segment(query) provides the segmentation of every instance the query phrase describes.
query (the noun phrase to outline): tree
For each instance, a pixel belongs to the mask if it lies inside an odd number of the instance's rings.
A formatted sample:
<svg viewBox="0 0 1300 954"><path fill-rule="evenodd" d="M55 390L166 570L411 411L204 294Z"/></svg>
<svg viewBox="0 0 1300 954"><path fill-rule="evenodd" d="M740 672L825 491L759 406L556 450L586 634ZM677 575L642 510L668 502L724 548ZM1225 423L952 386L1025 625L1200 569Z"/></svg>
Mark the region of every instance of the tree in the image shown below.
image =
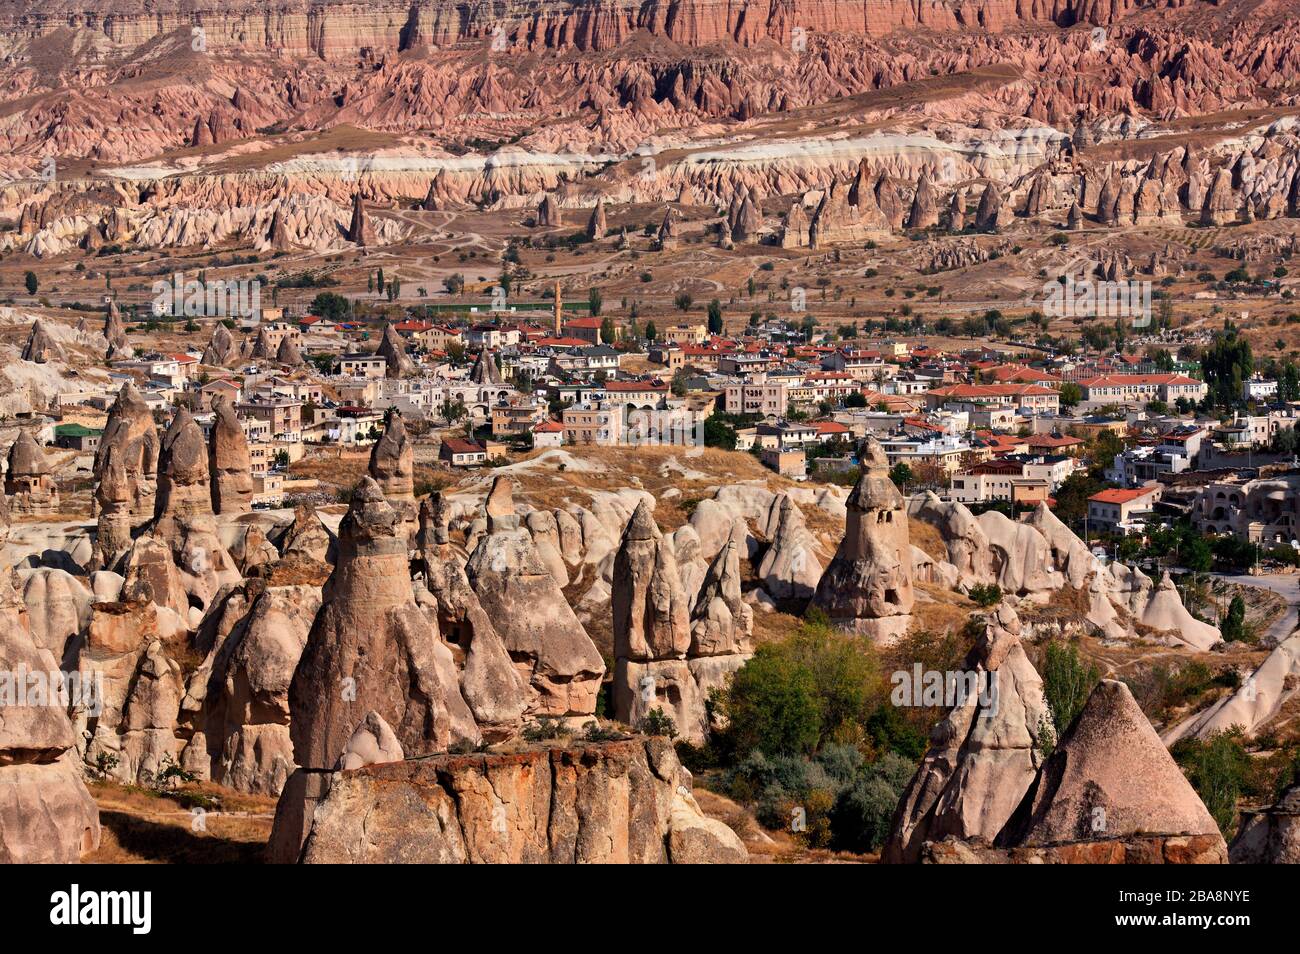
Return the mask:
<svg viewBox="0 0 1300 954"><path fill-rule="evenodd" d="M1226 614L1220 624L1221 633L1225 642L1231 642L1243 640L1247 635L1245 620L1245 605L1241 595L1237 594L1231 600Z"/></svg>
<svg viewBox="0 0 1300 954"><path fill-rule="evenodd" d="M459 295L463 290L465 282L464 275L460 273L456 273L442 280L444 287L449 294L454 295Z"/></svg>
<svg viewBox="0 0 1300 954"><path fill-rule="evenodd" d="M709 334L720 335L723 331L723 319L722 310L719 299L713 298L709 304L707 310L707 322Z"/></svg>
<svg viewBox="0 0 1300 954"><path fill-rule="evenodd" d="M674 301L675 306L683 313L689 310L693 304L693 300L690 294L686 292L680 292L675 296Z"/></svg>
<svg viewBox="0 0 1300 954"><path fill-rule="evenodd" d="M714 416L709 416L704 423L704 443L706 447L712 447L730 451L735 450L737 438L736 430L730 425Z"/></svg>
<svg viewBox="0 0 1300 954"><path fill-rule="evenodd" d="M900 490L904 491L915 482L915 476L910 466L901 462L894 465L889 472L889 478Z"/></svg>
<svg viewBox="0 0 1300 954"><path fill-rule="evenodd" d="M375 282L376 282L376 289L381 296L386 293L386 283L383 269L382 267L377 270Z"/></svg>
<svg viewBox="0 0 1300 954"><path fill-rule="evenodd" d="M35 295L39 287L39 282L36 274L32 271L27 271L25 275L25 284L27 292L31 295Z"/></svg>
<svg viewBox="0 0 1300 954"><path fill-rule="evenodd" d="M821 706L813 673L780 648L772 645L762 645L735 675L729 687L723 691L720 701L728 723L728 741L735 752L742 753L758 750L769 756L809 754L814 750L821 731Z"/></svg>
<svg viewBox="0 0 1300 954"><path fill-rule="evenodd" d="M594 286L589 289L588 296L589 310L591 317L600 317L603 305L603 300L600 288Z"/></svg>
<svg viewBox="0 0 1300 954"><path fill-rule="evenodd" d="M311 313L318 315L327 321L334 322L342 321L348 316L350 309L348 299L334 292L323 292L316 295L311 304L310 309Z"/></svg>
<svg viewBox="0 0 1300 954"><path fill-rule="evenodd" d="M1080 385L1074 382L1066 382L1061 385L1059 396L1059 402L1062 407L1068 408L1072 408L1076 406L1082 401L1083 395Z"/></svg>
<svg viewBox="0 0 1300 954"><path fill-rule="evenodd" d="M1254 767L1252 758L1243 746L1239 726L1224 732L1215 732L1207 740L1183 739L1173 747L1172 753L1223 834L1230 837L1236 828L1237 805L1249 786Z"/></svg>
<svg viewBox="0 0 1300 954"><path fill-rule="evenodd" d="M1060 486L1055 494L1057 505L1054 511L1059 519L1068 524L1076 525L1082 522L1087 512L1087 501L1089 497L1103 489L1103 483L1087 472L1076 472L1068 477Z"/></svg>
<svg viewBox="0 0 1300 954"><path fill-rule="evenodd" d="M1055 738L1059 740L1082 710L1093 688L1100 680L1100 673L1095 665L1085 665L1081 661L1075 646L1053 641L1048 643L1041 668L1042 672L1044 698L1051 713Z"/></svg>
<svg viewBox="0 0 1300 954"><path fill-rule="evenodd" d="M600 329L600 337L602 342L609 345L613 344L617 335L615 324L612 316L607 315L602 318Z"/></svg>
<svg viewBox="0 0 1300 954"><path fill-rule="evenodd" d="M645 330L645 336L648 341L654 342L657 338L657 328L654 321L652 320L647 322Z"/></svg>
<svg viewBox="0 0 1300 954"><path fill-rule="evenodd" d="M1254 369L1253 358L1249 342L1238 335L1235 329L1230 324L1223 333L1216 335L1213 345L1202 353L1201 362L1202 373L1209 389L1208 398L1213 406L1229 407L1241 401L1242 382L1249 379Z"/></svg>

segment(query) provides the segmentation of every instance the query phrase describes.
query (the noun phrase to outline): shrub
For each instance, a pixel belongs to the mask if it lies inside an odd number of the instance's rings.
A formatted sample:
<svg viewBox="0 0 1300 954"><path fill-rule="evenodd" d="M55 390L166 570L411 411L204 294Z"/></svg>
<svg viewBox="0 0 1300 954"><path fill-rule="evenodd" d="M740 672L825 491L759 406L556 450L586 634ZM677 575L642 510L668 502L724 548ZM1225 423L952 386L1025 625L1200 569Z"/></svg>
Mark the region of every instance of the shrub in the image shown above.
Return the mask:
<svg viewBox="0 0 1300 954"><path fill-rule="evenodd" d="M746 754L756 750L771 756L812 753L821 733L822 707L817 696L815 680L811 671L777 646L766 645L758 648L755 654L734 676L731 684L719 700L721 710L728 722L728 743L735 752Z"/></svg>
<svg viewBox="0 0 1300 954"><path fill-rule="evenodd" d="M1082 709L1090 693L1101 678L1096 666L1086 666L1080 661L1076 647L1053 641L1047 645L1042 668L1045 699L1051 712L1056 737L1060 738Z"/></svg>
<svg viewBox="0 0 1300 954"><path fill-rule="evenodd" d="M858 852L877 852L887 837L895 809L914 772L913 763L893 753L886 753L879 761L862 767L853 782L841 791L830 814L831 846L837 849Z"/></svg>
<svg viewBox="0 0 1300 954"><path fill-rule="evenodd" d="M1003 594L998 584L977 584L969 588L968 595L980 607L991 607L1001 602Z"/></svg>
<svg viewBox="0 0 1300 954"><path fill-rule="evenodd" d="M648 712L637 724L636 729L639 733L654 736L664 736L670 739L676 738L677 728L673 719L660 708L656 707Z"/></svg>
<svg viewBox="0 0 1300 954"><path fill-rule="evenodd" d="M1254 790L1253 764L1242 743L1242 736L1237 730L1213 733L1208 740L1184 740L1173 747L1173 754L1225 837L1230 837L1235 829L1238 802L1242 796Z"/></svg>

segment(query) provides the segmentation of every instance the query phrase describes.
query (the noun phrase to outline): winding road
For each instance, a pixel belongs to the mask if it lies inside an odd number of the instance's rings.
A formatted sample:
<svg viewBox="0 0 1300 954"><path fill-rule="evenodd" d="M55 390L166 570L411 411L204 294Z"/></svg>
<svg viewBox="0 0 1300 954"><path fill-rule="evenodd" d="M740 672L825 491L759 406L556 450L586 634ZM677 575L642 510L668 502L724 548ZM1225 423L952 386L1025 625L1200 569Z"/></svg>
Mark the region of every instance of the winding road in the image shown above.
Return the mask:
<svg viewBox="0 0 1300 954"><path fill-rule="evenodd" d="M1230 583L1267 589L1280 594L1288 603L1287 609L1261 636L1261 641L1267 645L1275 645L1286 639L1300 624L1300 574L1288 573L1276 573L1272 574L1226 576L1216 574L1217 578Z"/></svg>

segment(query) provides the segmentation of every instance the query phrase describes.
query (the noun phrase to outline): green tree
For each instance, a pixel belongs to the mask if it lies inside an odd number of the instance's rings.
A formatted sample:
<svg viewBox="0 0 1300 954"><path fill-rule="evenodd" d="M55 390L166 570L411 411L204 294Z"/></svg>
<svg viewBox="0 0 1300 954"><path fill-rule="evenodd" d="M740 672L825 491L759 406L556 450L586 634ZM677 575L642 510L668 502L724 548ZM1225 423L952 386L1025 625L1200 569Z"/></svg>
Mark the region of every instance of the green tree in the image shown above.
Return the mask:
<svg viewBox="0 0 1300 954"><path fill-rule="evenodd" d="M1226 838L1232 835L1236 827L1237 805L1250 786L1253 770L1252 759L1242 743L1240 732L1235 729L1212 734L1207 740L1185 740L1175 745L1172 753Z"/></svg>
<svg viewBox="0 0 1300 954"><path fill-rule="evenodd" d="M1220 625L1221 634L1226 643L1243 640L1247 635L1245 620L1246 609L1243 598L1238 594L1231 599L1228 609Z"/></svg>
<svg viewBox="0 0 1300 954"><path fill-rule="evenodd" d="M1080 659L1075 646L1053 641L1048 643L1041 668L1044 696L1051 713L1055 738L1060 739L1082 710L1093 688L1100 681L1100 674L1095 665L1085 665Z"/></svg>
<svg viewBox="0 0 1300 954"><path fill-rule="evenodd" d="M654 342L657 338L657 329L655 321L651 320L647 322L645 330L645 336L648 341Z"/></svg>
<svg viewBox="0 0 1300 954"><path fill-rule="evenodd" d="M39 287L39 282L35 272L28 270L25 275L25 285L27 292L31 295L35 295Z"/></svg>
<svg viewBox="0 0 1300 954"><path fill-rule="evenodd" d="M603 306L603 298L600 288L594 286L589 289L588 296L589 312L592 317L600 317Z"/></svg>
<svg viewBox="0 0 1300 954"><path fill-rule="evenodd" d="M707 322L708 330L711 334L720 335L723 333L723 317L721 305L719 299L715 298L710 301L707 310Z"/></svg>
<svg viewBox="0 0 1300 954"><path fill-rule="evenodd" d="M821 728L821 706L813 673L777 646L763 644L736 674L721 698L722 708L728 721L728 741L736 752L745 753L756 750L770 756L804 754L811 754L817 744Z"/></svg>
<svg viewBox="0 0 1300 954"><path fill-rule="evenodd" d="M1059 402L1062 407L1068 408L1072 408L1076 406L1082 401L1083 395L1080 385L1074 382L1066 382L1061 385L1059 396Z"/></svg>
<svg viewBox="0 0 1300 954"><path fill-rule="evenodd" d="M731 451L736 449L737 434L735 428L714 416L711 416L704 421L704 440L705 446Z"/></svg>
<svg viewBox="0 0 1300 954"><path fill-rule="evenodd" d="M1254 369L1252 352L1248 340L1239 336L1233 326L1229 325L1224 332L1216 335L1214 342L1201 356L1201 370L1209 390L1207 397L1213 406L1228 407L1233 406L1241 400L1242 382L1250 377Z"/></svg>
<svg viewBox="0 0 1300 954"><path fill-rule="evenodd" d="M612 345L616 338L616 328L612 316L606 315L602 320L600 330L600 336L602 341L606 344Z"/></svg>
<svg viewBox="0 0 1300 954"><path fill-rule="evenodd" d="M908 464L900 462L896 464L890 469L889 474L890 479L900 490L905 491L915 482L915 477L914 473Z"/></svg>
<svg viewBox="0 0 1300 954"><path fill-rule="evenodd" d="M1103 489L1103 483L1087 472L1076 472L1068 477L1060 486L1055 495L1057 504L1054 511L1059 519L1068 524L1081 525L1087 512L1087 502L1089 497Z"/></svg>
<svg viewBox="0 0 1300 954"><path fill-rule="evenodd" d="M693 303L692 295L686 292L680 292L675 296L674 301L675 306L683 313L689 310Z"/></svg>
<svg viewBox="0 0 1300 954"><path fill-rule="evenodd" d="M318 315L326 321L337 322L344 320L348 316L350 309L348 299L334 292L323 292L316 295L310 306L311 313Z"/></svg>

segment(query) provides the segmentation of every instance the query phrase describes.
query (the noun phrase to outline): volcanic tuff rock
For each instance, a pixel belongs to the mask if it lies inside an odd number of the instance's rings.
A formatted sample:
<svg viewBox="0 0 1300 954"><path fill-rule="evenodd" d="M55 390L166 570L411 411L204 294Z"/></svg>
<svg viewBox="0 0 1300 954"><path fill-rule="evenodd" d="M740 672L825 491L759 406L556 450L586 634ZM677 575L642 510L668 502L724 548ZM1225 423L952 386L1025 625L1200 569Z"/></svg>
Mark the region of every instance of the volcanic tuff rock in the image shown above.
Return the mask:
<svg viewBox="0 0 1300 954"><path fill-rule="evenodd" d="M1218 827L1122 681L1104 680L1094 688L1083 709L1043 765L1019 806L995 841L999 847L1036 846L1119 838L1136 834L1218 836Z"/></svg>
<svg viewBox="0 0 1300 954"><path fill-rule="evenodd" d="M386 360L386 374L388 378L395 379L412 375L416 370L415 362L406 352L405 342L396 331L391 322L385 324L381 341L375 353Z"/></svg>
<svg viewBox="0 0 1300 954"><path fill-rule="evenodd" d="M880 639L887 639L901 635L910 624L913 601L911 548L904 499L888 476L888 461L883 449L874 436L869 435L862 453L863 472L848 499L846 531L840 546L819 582L812 603L824 611L834 624Z"/></svg>
<svg viewBox="0 0 1300 954"><path fill-rule="evenodd" d="M697 743L704 739L704 707L685 660L690 643L690 612L671 543L662 535L645 500L640 503L629 521L614 559L611 593L615 663L614 686L614 717L634 727L655 708L672 717L683 737Z"/></svg>
<svg viewBox="0 0 1300 954"><path fill-rule="evenodd" d="M780 494L773 501L768 523L775 523L769 532L770 542L758 567L758 577L765 592L777 599L805 599L812 596L822 575L823 569L816 553L816 539L807 528L802 512L787 494Z"/></svg>
<svg viewBox="0 0 1300 954"><path fill-rule="evenodd" d="M466 575L464 554L450 542L447 530L447 510L444 497L439 491L421 502L416 547L419 553L417 565L429 594L435 601L439 629L443 638L457 647L464 658L461 680L462 692L485 738L495 740L508 737L518 729L524 712L534 703L535 693L529 684L527 675L516 668L493 622L483 608Z"/></svg>
<svg viewBox="0 0 1300 954"><path fill-rule="evenodd" d="M598 199L589 219L586 230L587 237L593 241L602 239L607 235L608 229L604 200L603 196Z"/></svg>
<svg viewBox="0 0 1300 954"><path fill-rule="evenodd" d="M272 840L273 853L283 830L303 831L301 856L292 848L272 854L272 860L329 863L745 863L749 856L740 839L726 826L703 815L689 791L689 779L666 738L637 739L550 749L534 747L508 754L446 755L427 760L392 762L341 772L305 823L280 807Z"/></svg>
<svg viewBox="0 0 1300 954"><path fill-rule="evenodd" d="M46 363L50 361L60 361L64 359L63 350L53 339L43 322L37 320L33 324L28 338L21 353L22 360L38 363Z"/></svg>
<svg viewBox="0 0 1300 954"><path fill-rule="evenodd" d="M401 412L391 408L386 415L384 430L379 440L373 445L368 464L369 475L378 485L386 498L391 504L400 505L414 517L414 448L408 436Z"/></svg>
<svg viewBox="0 0 1300 954"><path fill-rule="evenodd" d="M116 448L128 491L127 510L136 526L152 518L154 511L160 440L152 413L133 384L127 383L120 390L110 410L96 455L94 471L97 480L101 480L110 448Z"/></svg>
<svg viewBox="0 0 1300 954"><path fill-rule="evenodd" d="M291 336L285 336L280 342L276 350L275 359L276 363L291 368L303 367L306 362L299 350L296 340Z"/></svg>
<svg viewBox="0 0 1300 954"><path fill-rule="evenodd" d="M162 440L159 455L155 518L149 529L152 537L168 546L180 571L186 593L206 608L222 587L237 582L241 575L216 535L209 475L209 458L201 430L187 409L183 407L177 410Z"/></svg>
<svg viewBox="0 0 1300 954"><path fill-rule="evenodd" d="M108 344L106 357L111 358L125 352L129 347L124 324L115 299L111 299L107 306L103 335Z"/></svg>
<svg viewBox="0 0 1300 954"><path fill-rule="evenodd" d="M11 677L5 686L4 717L0 722L0 863L72 863L99 845L100 833L98 810L84 783L72 749L76 738L73 727L63 707L39 703L27 695L17 698L18 688ZM48 650L38 648L27 624L25 605L13 586L12 567L0 564L0 672L58 673L59 663ZM7 540L9 523L8 509L0 497L0 547Z"/></svg>
<svg viewBox="0 0 1300 954"><path fill-rule="evenodd" d="M234 338L229 330L219 321L214 327L210 340L201 357L201 364L217 367L227 366L238 358L238 351Z"/></svg>
<svg viewBox="0 0 1300 954"><path fill-rule="evenodd" d="M253 489L249 451L247 440L232 403L228 397L221 397L213 402L214 417L208 447L212 509L215 514L230 514L248 512L251 508Z"/></svg>
<svg viewBox="0 0 1300 954"><path fill-rule="evenodd" d="M489 500L489 531L477 542L466 567L467 577L481 605L501 637L512 660L538 695L532 711L539 715L589 715L595 711L596 696L605 666L596 648L538 554L529 532L519 525L509 495L509 480L498 477Z"/></svg>
<svg viewBox="0 0 1300 954"><path fill-rule="evenodd" d="M984 619L984 632L964 663L962 677L969 677L949 713L931 732L931 746L900 801L881 858L887 863L912 863L920 859L924 842L951 836L992 841L1004 826L1030 786L1043 760L1039 743L1051 729L1051 715L1044 699L1042 681L1020 642L1020 622L1013 609L1004 604ZM904 704L917 704L922 682L909 673L912 697L895 700Z"/></svg>
<svg viewBox="0 0 1300 954"><path fill-rule="evenodd" d="M1300 864L1300 781L1286 789L1272 806L1257 810L1244 811L1240 828L1228 849L1230 861L1235 864Z"/></svg>
<svg viewBox="0 0 1300 954"><path fill-rule="evenodd" d="M186 703L199 710L198 721L209 758L208 773L213 782L248 792L278 796L296 766L290 732L289 686L321 603L320 589L310 586L266 587L252 599L252 604L225 637L217 640L188 689Z"/></svg>
<svg viewBox="0 0 1300 954"><path fill-rule="evenodd" d="M850 190L836 180L827 190L812 217L809 226L809 246L818 249L841 243L858 242L887 238L890 232L890 225L876 201L873 191L865 185L854 194L858 201L854 203L850 196ZM864 174L861 170L858 177L860 182Z"/></svg>
<svg viewBox="0 0 1300 954"><path fill-rule="evenodd" d="M918 180L908 217L907 228L920 230L930 228L939 224L938 202L929 172L925 171Z"/></svg>
<svg viewBox="0 0 1300 954"><path fill-rule="evenodd" d="M9 506L12 511L20 513L43 514L57 512L59 505L58 486L50 476L50 467L43 450L36 442L29 430L22 429L9 449L3 491L10 496Z"/></svg>
<svg viewBox="0 0 1300 954"><path fill-rule="evenodd" d="M438 638L435 624L415 604L407 567L407 540L400 515L385 500L377 484L366 476L357 486L339 531L337 563L323 590L323 607L317 614L289 688L290 728L296 762L308 770L331 771L355 729L372 709L392 727L407 754L420 755L443 750L456 741L478 742L479 732L461 694L452 654Z"/></svg>
<svg viewBox="0 0 1300 954"><path fill-rule="evenodd" d="M547 193L538 206L537 223L539 227L548 228L558 228L563 224L561 210L553 194Z"/></svg>

